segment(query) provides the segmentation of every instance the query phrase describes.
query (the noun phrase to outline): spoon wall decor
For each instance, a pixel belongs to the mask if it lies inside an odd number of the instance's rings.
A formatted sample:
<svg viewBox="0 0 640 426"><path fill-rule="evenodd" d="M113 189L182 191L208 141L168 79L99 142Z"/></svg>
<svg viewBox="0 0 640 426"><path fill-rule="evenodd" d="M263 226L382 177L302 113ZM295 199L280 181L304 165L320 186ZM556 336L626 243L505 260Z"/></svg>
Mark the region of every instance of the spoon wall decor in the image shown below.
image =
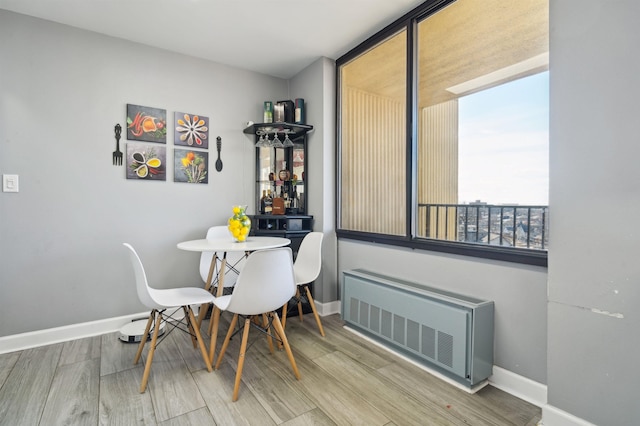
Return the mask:
<svg viewBox="0 0 640 426"><path fill-rule="evenodd" d="M216 139L217 155L217 159L215 165L216 170L219 172L223 169L223 164L220 157L221 149L221 145L222 141L220 136L219 135Z"/></svg>

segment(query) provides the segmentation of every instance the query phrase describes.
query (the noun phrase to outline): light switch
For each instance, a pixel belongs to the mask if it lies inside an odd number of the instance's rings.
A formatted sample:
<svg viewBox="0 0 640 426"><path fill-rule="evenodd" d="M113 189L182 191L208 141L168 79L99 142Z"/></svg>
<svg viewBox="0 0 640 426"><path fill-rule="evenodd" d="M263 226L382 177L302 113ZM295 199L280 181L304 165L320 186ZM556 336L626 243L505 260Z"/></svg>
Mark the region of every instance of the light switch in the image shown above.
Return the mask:
<svg viewBox="0 0 640 426"><path fill-rule="evenodd" d="M3 192L19 192L19 176L17 175L11 175L3 174Z"/></svg>

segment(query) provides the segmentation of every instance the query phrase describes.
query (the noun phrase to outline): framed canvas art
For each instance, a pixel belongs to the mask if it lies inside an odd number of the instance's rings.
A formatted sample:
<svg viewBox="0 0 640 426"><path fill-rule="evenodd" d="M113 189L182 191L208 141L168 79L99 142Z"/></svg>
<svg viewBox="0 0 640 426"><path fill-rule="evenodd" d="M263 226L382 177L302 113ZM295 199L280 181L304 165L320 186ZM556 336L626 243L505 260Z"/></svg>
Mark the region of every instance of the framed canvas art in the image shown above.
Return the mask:
<svg viewBox="0 0 640 426"><path fill-rule="evenodd" d="M166 147L140 143L127 142L126 151L126 175L127 179L166 181Z"/></svg>
<svg viewBox="0 0 640 426"><path fill-rule="evenodd" d="M192 146L198 148L208 149L209 131L209 118L203 116L179 112L175 112L174 119L175 126L174 139L174 145Z"/></svg>
<svg viewBox="0 0 640 426"><path fill-rule="evenodd" d="M167 110L130 104L127 104L127 139L132 140L161 143L166 143L166 111Z"/></svg>
<svg viewBox="0 0 640 426"><path fill-rule="evenodd" d="M209 161L207 152L193 150L175 149L174 152L174 182L200 183L207 184L208 182L208 177Z"/></svg>

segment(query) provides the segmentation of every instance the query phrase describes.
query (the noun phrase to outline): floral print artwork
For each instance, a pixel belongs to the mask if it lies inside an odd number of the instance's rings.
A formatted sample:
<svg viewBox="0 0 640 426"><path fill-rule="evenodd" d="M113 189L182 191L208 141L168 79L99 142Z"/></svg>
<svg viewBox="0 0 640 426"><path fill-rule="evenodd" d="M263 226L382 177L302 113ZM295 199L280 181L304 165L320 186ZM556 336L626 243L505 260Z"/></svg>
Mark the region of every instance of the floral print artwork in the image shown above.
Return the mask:
<svg viewBox="0 0 640 426"><path fill-rule="evenodd" d="M175 133L174 144L179 145L192 146L198 148L208 149L208 140L209 118L198 115L179 112L175 112Z"/></svg>
<svg viewBox="0 0 640 426"><path fill-rule="evenodd" d="M192 150L174 149L174 182L201 183L205 184L208 183L208 153L200 151Z"/></svg>

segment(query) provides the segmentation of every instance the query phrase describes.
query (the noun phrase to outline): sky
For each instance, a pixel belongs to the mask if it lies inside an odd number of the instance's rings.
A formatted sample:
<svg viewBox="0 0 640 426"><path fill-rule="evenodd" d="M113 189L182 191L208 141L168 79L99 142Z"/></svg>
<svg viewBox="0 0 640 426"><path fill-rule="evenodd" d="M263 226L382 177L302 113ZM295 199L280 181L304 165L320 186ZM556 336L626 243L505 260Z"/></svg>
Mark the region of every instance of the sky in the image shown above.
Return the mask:
<svg viewBox="0 0 640 426"><path fill-rule="evenodd" d="M486 90L459 99L459 203L466 203L479 200L492 204L548 205L548 155L549 91L547 71Z"/></svg>

